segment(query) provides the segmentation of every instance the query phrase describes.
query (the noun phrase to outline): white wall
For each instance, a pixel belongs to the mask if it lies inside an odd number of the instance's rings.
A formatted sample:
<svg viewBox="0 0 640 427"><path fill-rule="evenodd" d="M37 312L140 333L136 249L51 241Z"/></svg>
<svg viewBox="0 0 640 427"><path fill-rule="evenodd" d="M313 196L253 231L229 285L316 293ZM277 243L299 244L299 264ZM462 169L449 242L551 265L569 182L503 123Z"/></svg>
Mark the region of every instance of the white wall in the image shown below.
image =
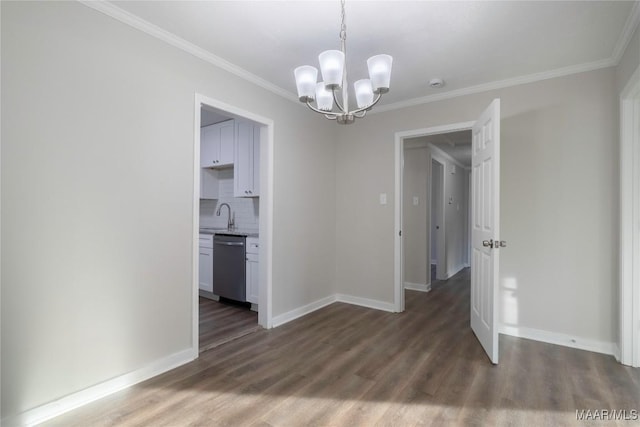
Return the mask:
<svg viewBox="0 0 640 427"><path fill-rule="evenodd" d="M273 276L273 312L274 316L335 293L335 127L303 108L76 2L2 2L2 243L2 417L7 417L134 370L191 347L194 96L196 92L273 119L275 136Z"/></svg>
<svg viewBox="0 0 640 427"><path fill-rule="evenodd" d="M406 148L404 152L404 169L403 224L405 239L403 239L404 247L404 276L405 282L425 286L430 283L430 271L428 247L429 238L428 227L429 222L428 218L430 209L427 203L428 199L428 186L430 182L430 152L425 146L416 148ZM413 204L413 197L418 197L418 206Z"/></svg>
<svg viewBox="0 0 640 427"><path fill-rule="evenodd" d="M342 133L337 149L337 229L336 262L338 286L341 292L388 302L393 301L394 265L394 211L392 205L381 206L377 202L379 193L386 192L393 201L394 181L394 132L475 120L493 98L502 99L502 142L501 213L502 238L509 242L501 257L501 273L502 299L508 299L517 312L503 313L500 320L520 326L607 342L613 342L616 304L613 297L618 275L617 130L617 116L614 68L609 68L377 114L357 122Z"/></svg>

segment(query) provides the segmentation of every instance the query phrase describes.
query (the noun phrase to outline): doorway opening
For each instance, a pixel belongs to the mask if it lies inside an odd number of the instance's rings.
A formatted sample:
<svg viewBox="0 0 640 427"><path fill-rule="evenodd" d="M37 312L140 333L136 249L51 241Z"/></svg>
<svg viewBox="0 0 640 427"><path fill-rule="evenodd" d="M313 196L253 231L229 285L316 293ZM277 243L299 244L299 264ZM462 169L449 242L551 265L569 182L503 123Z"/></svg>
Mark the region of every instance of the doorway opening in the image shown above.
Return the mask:
<svg viewBox="0 0 640 427"><path fill-rule="evenodd" d="M492 363L497 364L499 357L498 313L499 309L498 293L499 275L499 248L506 247L506 242L500 239L500 99L494 99L475 121L395 133L395 194L394 289L395 311L402 312L405 308L405 252L405 240L409 237L404 219L406 204L404 177L409 157L405 155L405 146L409 139L472 130L471 176L459 181L464 182L471 181L471 223L469 227L471 236L471 244L469 258L471 262L470 305L470 326ZM450 187L446 184L449 174L457 174L456 165L445 167L445 203L448 208L445 213L445 225L450 213L460 211L461 207L458 203L460 196L454 196ZM445 255L447 269L451 269L452 265L448 257L449 247ZM462 253L469 244L461 244ZM467 229L468 219L460 229ZM469 211L463 207L461 211ZM445 226L445 236L448 231Z"/></svg>
<svg viewBox="0 0 640 427"><path fill-rule="evenodd" d="M273 208L273 124L271 120L196 93L194 115L194 143L193 254L192 350L195 358L201 352L248 334L260 328L270 328L272 324L271 292Z"/></svg>
<svg viewBox="0 0 640 427"><path fill-rule="evenodd" d="M407 138L404 139L403 197L404 261L404 289L423 291L429 291L434 280L445 281L469 265L467 250L469 243L468 223L469 203L469 179L471 152L471 130L458 131Z"/></svg>

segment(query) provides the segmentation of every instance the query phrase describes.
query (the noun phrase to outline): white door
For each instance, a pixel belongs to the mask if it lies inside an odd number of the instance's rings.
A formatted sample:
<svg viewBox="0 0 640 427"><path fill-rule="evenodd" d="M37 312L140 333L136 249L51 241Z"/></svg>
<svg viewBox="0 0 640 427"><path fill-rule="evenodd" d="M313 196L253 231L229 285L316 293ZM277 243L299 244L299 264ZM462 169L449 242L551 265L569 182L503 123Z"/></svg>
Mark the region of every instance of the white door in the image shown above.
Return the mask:
<svg viewBox="0 0 640 427"><path fill-rule="evenodd" d="M472 219L471 300L471 327L493 364L498 364L498 309L497 305L499 270L499 247L504 243L499 241L500 129L500 99L495 99L476 121L472 129Z"/></svg>

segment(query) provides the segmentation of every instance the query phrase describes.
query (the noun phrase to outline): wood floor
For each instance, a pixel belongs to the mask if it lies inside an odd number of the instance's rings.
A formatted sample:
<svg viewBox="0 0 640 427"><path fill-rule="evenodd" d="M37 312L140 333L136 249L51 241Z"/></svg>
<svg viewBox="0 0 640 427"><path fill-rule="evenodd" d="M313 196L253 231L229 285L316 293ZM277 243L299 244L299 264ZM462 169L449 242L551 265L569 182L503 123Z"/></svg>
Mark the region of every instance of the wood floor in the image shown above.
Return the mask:
<svg viewBox="0 0 640 427"><path fill-rule="evenodd" d="M638 421L576 422L576 409L640 410L640 370L622 366L609 356L505 336L500 339L501 363L497 366L492 366L469 328L469 270L444 283L435 283L430 293L407 291L405 313L393 314L340 303L336 303L273 330L262 330L202 353L198 360L153 379L52 420L48 425L65 426L355 426L455 425L490 426L637 425Z"/></svg>
<svg viewBox="0 0 640 427"><path fill-rule="evenodd" d="M218 346L261 329L258 324L257 313L243 307L199 297L199 346L200 352L206 351L210 349Z"/></svg>

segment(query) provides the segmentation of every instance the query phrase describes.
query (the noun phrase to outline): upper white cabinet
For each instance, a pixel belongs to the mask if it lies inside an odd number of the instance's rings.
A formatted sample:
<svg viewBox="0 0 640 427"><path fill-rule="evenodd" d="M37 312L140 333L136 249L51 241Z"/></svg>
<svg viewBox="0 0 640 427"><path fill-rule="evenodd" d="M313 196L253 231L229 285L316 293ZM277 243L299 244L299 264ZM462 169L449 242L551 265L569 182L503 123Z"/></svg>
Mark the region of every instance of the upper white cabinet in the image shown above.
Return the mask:
<svg viewBox="0 0 640 427"><path fill-rule="evenodd" d="M219 196L219 181L217 175L217 171L210 169L204 168L200 168L200 199L217 199Z"/></svg>
<svg viewBox="0 0 640 427"><path fill-rule="evenodd" d="M206 168L229 166L233 165L234 161L234 151L235 123L234 119L201 128L201 167Z"/></svg>
<svg viewBox="0 0 640 427"><path fill-rule="evenodd" d="M234 153L234 197L255 197L259 196L259 179L260 149L260 127L249 122L241 121L236 121L235 125L236 131L236 141Z"/></svg>

